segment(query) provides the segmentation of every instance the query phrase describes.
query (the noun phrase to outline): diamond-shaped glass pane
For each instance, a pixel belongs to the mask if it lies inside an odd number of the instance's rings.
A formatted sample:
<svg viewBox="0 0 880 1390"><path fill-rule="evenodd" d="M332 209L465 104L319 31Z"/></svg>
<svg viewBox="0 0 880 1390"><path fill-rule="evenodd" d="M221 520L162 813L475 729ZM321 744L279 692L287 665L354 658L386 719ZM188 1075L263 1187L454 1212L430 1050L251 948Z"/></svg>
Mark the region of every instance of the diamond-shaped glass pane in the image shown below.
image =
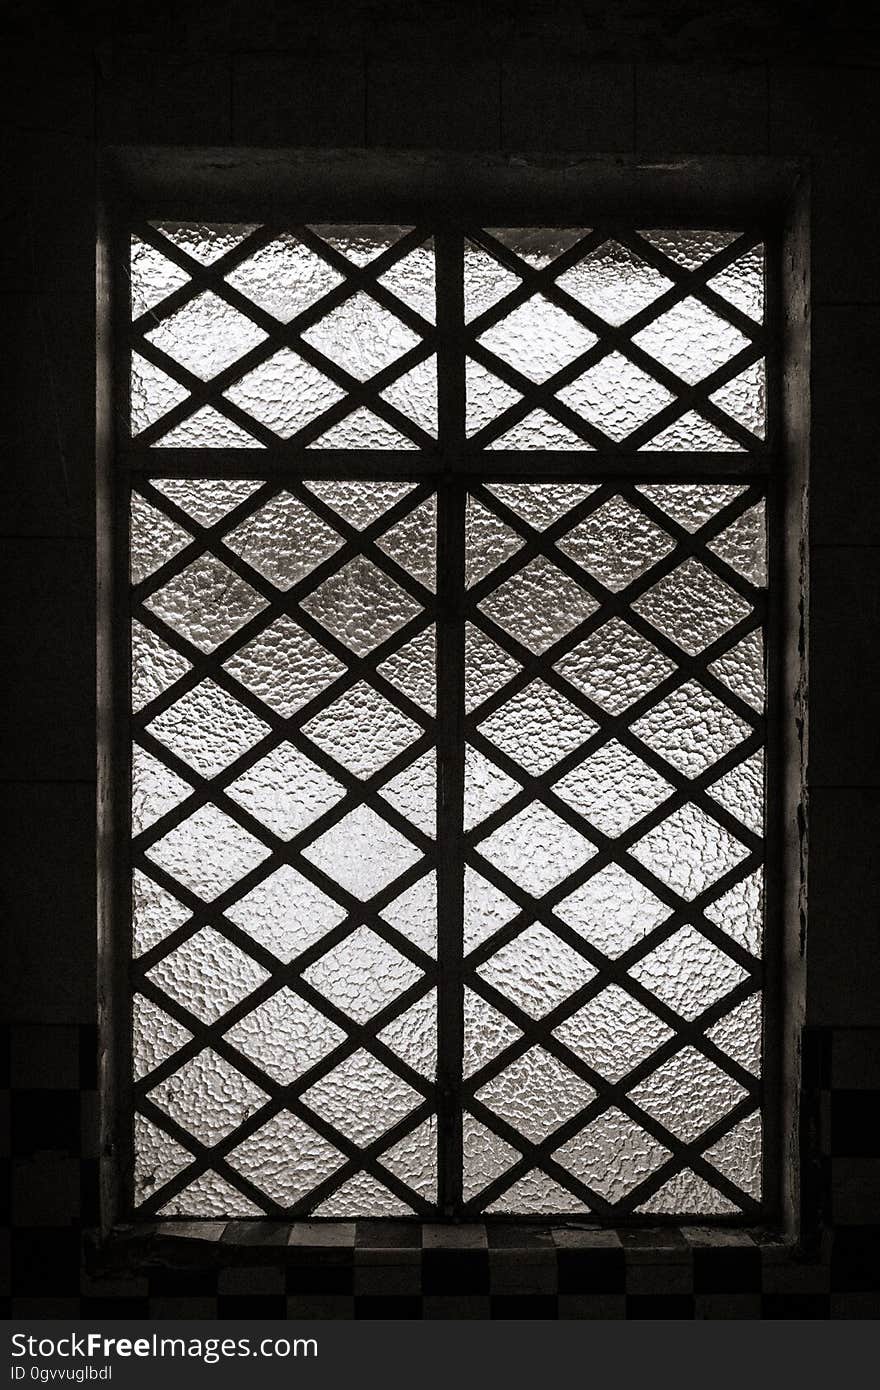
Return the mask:
<svg viewBox="0 0 880 1390"><path fill-rule="evenodd" d="M554 1036L592 1068L611 1081L616 1081L628 1073L673 1035L671 1029L623 989L611 984L553 1030Z"/></svg>
<svg viewBox="0 0 880 1390"><path fill-rule="evenodd" d="M335 946L304 971L304 978L338 1008L361 1023L389 1005L396 996L405 992L422 974L421 970L370 928L360 927Z"/></svg>
<svg viewBox="0 0 880 1390"><path fill-rule="evenodd" d="M259 249L225 276L228 283L268 313L286 324L342 281L342 277L324 260L288 232L283 234Z"/></svg>
<svg viewBox="0 0 880 1390"><path fill-rule="evenodd" d="M542 1048L535 1047L524 1054L476 1092L476 1098L527 1139L536 1143L558 1128L592 1100L594 1093L592 1088L554 1056Z"/></svg>
<svg viewBox="0 0 880 1390"><path fill-rule="evenodd" d="M604 624L556 662L555 669L592 700L613 715L619 714L645 695L675 670L674 664L628 624L616 617Z"/></svg>
<svg viewBox="0 0 880 1390"><path fill-rule="evenodd" d="M229 1152L227 1160L231 1166L259 1188L266 1196L283 1205L292 1205L300 1201L314 1188L331 1176L344 1162L344 1155L302 1120L287 1111L280 1111Z"/></svg>
<svg viewBox="0 0 880 1390"><path fill-rule="evenodd" d="M420 727L365 682L359 682L318 714L303 727L303 732L319 747L359 777L368 777L391 760L419 736Z"/></svg>
<svg viewBox="0 0 880 1390"><path fill-rule="evenodd" d="M226 1040L281 1085L288 1085L306 1072L344 1040L346 1033L289 988L284 987L245 1016L225 1033Z"/></svg>
<svg viewBox="0 0 880 1390"><path fill-rule="evenodd" d="M718 823L692 804L685 804L633 845L629 852L660 880L689 900L699 895L713 882L731 869L748 854L746 847L733 837Z"/></svg>
<svg viewBox="0 0 880 1390"><path fill-rule="evenodd" d="M204 380L214 377L265 339L268 335L253 322L212 292L208 291L198 295L146 334L147 339L194 375Z"/></svg>
<svg viewBox="0 0 880 1390"><path fill-rule="evenodd" d="M226 909L225 916L284 963L288 963L317 942L326 933L345 919L346 911L290 865L284 864Z"/></svg>
<svg viewBox="0 0 880 1390"><path fill-rule="evenodd" d="M630 1096L633 1102L652 1116L679 1138L689 1142L716 1122L745 1097L746 1093L743 1087L695 1048L688 1046L674 1055L631 1091Z"/></svg>
<svg viewBox="0 0 880 1390"><path fill-rule="evenodd" d="M148 853L152 860L186 887L208 901L213 900L269 856L269 849L216 807L207 804L151 846Z"/></svg>
<svg viewBox="0 0 880 1390"><path fill-rule="evenodd" d="M595 846L541 802L534 802L478 844L479 852L528 892L541 896L584 865L595 854Z"/></svg>
<svg viewBox="0 0 880 1390"><path fill-rule="evenodd" d="M285 614L261 631L226 661L225 669L275 712L288 718L317 696L346 670L345 666Z"/></svg>
<svg viewBox="0 0 880 1390"><path fill-rule="evenodd" d="M636 600L632 607L689 654L695 655L714 642L726 631L748 615L750 607L746 600L697 561L689 559Z"/></svg>
<svg viewBox="0 0 880 1390"><path fill-rule="evenodd" d="M211 927L205 927L164 958L148 972L148 977L181 1005L205 1022L214 1022L254 990L268 978L268 972L226 938Z"/></svg>
<svg viewBox="0 0 880 1390"><path fill-rule="evenodd" d="M289 840L338 802L344 794L343 786L289 742L277 746L227 786L227 794L242 808L281 838Z"/></svg>
<svg viewBox="0 0 880 1390"><path fill-rule="evenodd" d="M593 735L597 727L595 723L544 681L536 680L512 697L479 725L480 732L533 775L542 773L573 751Z"/></svg>
<svg viewBox="0 0 880 1390"><path fill-rule="evenodd" d="M201 556L146 600L146 606L195 646L209 653L226 640L266 605L252 587L212 554Z"/></svg>
<svg viewBox="0 0 880 1390"><path fill-rule="evenodd" d="M747 972L693 927L686 925L630 968L630 974L665 1004L689 1020L698 1016L747 978Z"/></svg>
<svg viewBox="0 0 880 1390"><path fill-rule="evenodd" d="M650 418L673 399L672 394L657 380L643 371L620 353L615 351L606 356L571 383L557 391L559 399L613 440L622 440Z"/></svg>
<svg viewBox="0 0 880 1390"><path fill-rule="evenodd" d="M672 282L620 243L612 240L604 243L558 277L559 286L611 325L619 326L646 307L671 286Z"/></svg>
<svg viewBox="0 0 880 1390"><path fill-rule="evenodd" d="M399 1121L419 1103L420 1097L417 1092L370 1053L361 1049L344 1060L327 1075L304 1092L302 1099L313 1111L359 1146L367 1145ZM366 1096L370 1098L370 1104L364 1104Z"/></svg>
<svg viewBox="0 0 880 1390"><path fill-rule="evenodd" d="M540 924L531 924L477 968L480 977L533 1017L540 1017L554 1008L576 990L589 983L596 973L594 967L552 932Z"/></svg>
<svg viewBox="0 0 880 1390"><path fill-rule="evenodd" d="M302 338L360 381L376 374L419 342L419 337L400 320L363 292L358 292L303 333Z"/></svg>
<svg viewBox="0 0 880 1390"><path fill-rule="evenodd" d="M361 657L387 639L420 611L419 606L398 584L363 556L357 556L301 602L302 607L351 650Z"/></svg>
<svg viewBox="0 0 880 1390"><path fill-rule="evenodd" d="M661 804L672 792L674 787L621 743L611 739L554 785L554 791L602 832L611 837L619 836Z"/></svg>
<svg viewBox="0 0 880 1390"><path fill-rule="evenodd" d="M151 1100L162 1109L184 1129L205 1145L214 1145L249 1118L268 1098L262 1090L211 1049L205 1049L148 1093Z"/></svg>
<svg viewBox="0 0 880 1390"><path fill-rule="evenodd" d="M554 1159L611 1203L618 1203L670 1157L670 1152L618 1108L612 1107L601 1114L553 1154Z"/></svg>
<svg viewBox="0 0 880 1390"><path fill-rule="evenodd" d="M671 910L637 879L619 865L611 863L588 879L555 907L556 915L602 952L612 958L624 953L667 918Z"/></svg>
<svg viewBox="0 0 880 1390"><path fill-rule="evenodd" d="M493 620L534 653L544 651L588 617L597 605L587 592L543 557L533 560L480 603L480 608Z"/></svg>
<svg viewBox="0 0 880 1390"><path fill-rule="evenodd" d="M212 681L205 680L147 724L148 731L176 755L205 777L214 777L269 732L269 726Z"/></svg>
<svg viewBox="0 0 880 1390"><path fill-rule="evenodd" d="M688 297L668 310L635 335L633 341L688 384L694 384L714 371L747 345L750 341L732 325L694 298Z"/></svg>
<svg viewBox="0 0 880 1390"><path fill-rule="evenodd" d="M560 548L610 590L618 592L670 550L675 542L621 497L615 497L580 522L558 542Z"/></svg>
<svg viewBox="0 0 880 1390"><path fill-rule="evenodd" d="M365 900L376 894L421 858L420 851L408 840L370 809L362 806L355 809L303 851L305 857L357 898Z"/></svg>
<svg viewBox="0 0 880 1390"><path fill-rule="evenodd" d="M633 732L650 747L687 776L695 777L726 754L750 733L750 726L697 682L689 681L674 690L632 725Z"/></svg>
<svg viewBox="0 0 880 1390"><path fill-rule="evenodd" d="M540 293L529 298L479 337L480 343L533 381L540 382L553 375L582 354L596 342L596 335Z"/></svg>

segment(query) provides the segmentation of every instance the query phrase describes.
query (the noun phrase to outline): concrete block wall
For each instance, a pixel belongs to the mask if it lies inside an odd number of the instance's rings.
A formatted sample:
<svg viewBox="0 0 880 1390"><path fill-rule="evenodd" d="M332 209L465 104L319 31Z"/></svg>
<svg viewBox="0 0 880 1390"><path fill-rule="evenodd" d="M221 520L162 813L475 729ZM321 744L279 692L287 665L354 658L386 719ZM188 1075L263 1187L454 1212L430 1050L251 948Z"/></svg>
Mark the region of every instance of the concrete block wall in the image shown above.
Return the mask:
<svg viewBox="0 0 880 1390"><path fill-rule="evenodd" d="M45 1317L104 1296L120 1309L141 1293L80 1287L79 1228L95 1222L94 270L96 157L103 144L369 147L636 154L648 161L716 154L805 155L812 167L812 383L810 541L810 863L807 1000L810 1112L817 1116L811 1188L834 1238L814 1272L809 1316L876 1316L880 1307L880 870L880 731L876 699L880 618L880 416L876 404L880 285L880 198L872 194L880 148L880 20L852 29L839 7L703 3L531 4L512 18L506 5L303 4L91 4L71 9L19 0L0 16L3 151L7 170L0 281L8 407L2 417L4 654L10 699L0 770L7 811L4 902L9 958L3 973L8 1037L1 1065L15 1123L2 1178L3 1205L13 1204L14 1312ZM608 1317L626 1314L617 1289L609 1291Z"/></svg>

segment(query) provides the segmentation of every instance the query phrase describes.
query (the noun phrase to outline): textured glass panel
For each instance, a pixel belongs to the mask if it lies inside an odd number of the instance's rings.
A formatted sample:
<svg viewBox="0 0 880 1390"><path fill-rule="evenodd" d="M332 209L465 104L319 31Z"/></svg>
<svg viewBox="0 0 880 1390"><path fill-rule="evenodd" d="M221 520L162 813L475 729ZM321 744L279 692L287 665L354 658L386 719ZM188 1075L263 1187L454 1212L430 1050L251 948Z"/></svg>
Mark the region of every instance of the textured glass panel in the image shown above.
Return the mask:
<svg viewBox="0 0 880 1390"><path fill-rule="evenodd" d="M432 715L436 708L436 656L434 627L431 626L396 651L377 667L377 672L395 685L399 691Z"/></svg>
<svg viewBox="0 0 880 1390"><path fill-rule="evenodd" d="M533 381L542 382L579 357L596 342L596 336L570 315L539 293L531 297L478 337L481 344Z"/></svg>
<svg viewBox="0 0 880 1390"><path fill-rule="evenodd" d="M151 484L202 526L212 526L264 485L258 481L241 479L237 480L213 479L198 480L174 479L154 479Z"/></svg>
<svg viewBox="0 0 880 1390"><path fill-rule="evenodd" d="M155 447L165 448L196 447L235 447L260 448L265 447L250 434L211 406L205 406L157 439Z"/></svg>
<svg viewBox="0 0 880 1390"><path fill-rule="evenodd" d="M402 300L406 305L431 323L435 320L436 309L435 264L433 238L428 240L395 262L377 281Z"/></svg>
<svg viewBox="0 0 880 1390"><path fill-rule="evenodd" d="M146 973L148 978L173 999L204 1022L213 1023L268 979L268 972L226 938L211 927L204 927Z"/></svg>
<svg viewBox="0 0 880 1390"><path fill-rule="evenodd" d="M596 703L614 715L621 713L637 700L643 697L675 669L674 665L630 626L618 618L612 618L554 664L556 670Z"/></svg>
<svg viewBox="0 0 880 1390"><path fill-rule="evenodd" d="M467 623L465 627L465 698L466 708L469 712L485 701L520 669L517 662L474 625Z"/></svg>
<svg viewBox="0 0 880 1390"><path fill-rule="evenodd" d="M434 590L436 583L436 498L432 497L407 514L381 537L378 542L380 548L427 588Z"/></svg>
<svg viewBox="0 0 880 1390"><path fill-rule="evenodd" d="M595 846L540 802L534 802L478 844L479 852L528 892L540 897L585 864L595 854Z"/></svg>
<svg viewBox="0 0 880 1390"><path fill-rule="evenodd" d="M318 695L345 670L345 666L285 614L259 633L233 655L225 664L225 669L261 700L282 716L289 717Z"/></svg>
<svg viewBox="0 0 880 1390"><path fill-rule="evenodd" d="M132 953L134 957L143 955L189 919L190 913L174 896L140 871L135 869L132 875Z"/></svg>
<svg viewBox="0 0 880 1390"><path fill-rule="evenodd" d="M192 787L167 769L164 765L136 744L132 751L132 776L131 799L132 834L136 835L183 801L192 793Z"/></svg>
<svg viewBox="0 0 880 1390"><path fill-rule="evenodd" d="M432 989L418 999L415 1003L385 1026L378 1035L380 1040L395 1052L398 1057L427 1079L434 1079L437 1069L437 1003L436 990ZM388 1155L384 1155L382 1161L388 1163Z"/></svg>
<svg viewBox="0 0 880 1390"><path fill-rule="evenodd" d="M764 659L762 633L758 630L750 633L737 644L710 665L709 670L724 682L730 690L759 712L764 709Z"/></svg>
<svg viewBox="0 0 880 1390"><path fill-rule="evenodd" d="M465 320L470 322L500 301L521 283L520 277L501 265L495 258L466 238L464 246L464 286Z"/></svg>
<svg viewBox="0 0 880 1390"><path fill-rule="evenodd" d="M593 1089L543 1048L536 1047L527 1052L476 1093L476 1098L525 1137L537 1143L587 1105L594 1096Z"/></svg>
<svg viewBox="0 0 880 1390"><path fill-rule="evenodd" d="M344 1040L346 1033L317 1010L285 986L249 1013L225 1033L225 1039L281 1085L288 1085L306 1072Z"/></svg>
<svg viewBox="0 0 880 1390"><path fill-rule="evenodd" d="M266 338L267 334L255 324L212 292L208 291L198 295L146 334L147 339L194 375L207 381L224 370Z"/></svg>
<svg viewBox="0 0 880 1390"><path fill-rule="evenodd" d="M415 484L407 482L378 481L362 482L341 480L325 481L316 480L308 483L309 490L348 523L359 530L364 529L413 490Z"/></svg>
<svg viewBox="0 0 880 1390"><path fill-rule="evenodd" d="M559 547L612 591L620 590L672 549L675 542L621 497L614 497L579 523L558 542Z"/></svg>
<svg viewBox="0 0 880 1390"><path fill-rule="evenodd" d="M224 394L229 400L283 438L287 438L316 419L343 397L344 392L323 373L288 348L283 348L236 381Z"/></svg>
<svg viewBox="0 0 880 1390"><path fill-rule="evenodd" d="M675 812L631 847L630 853L659 879L689 900L701 893L713 882L741 861L748 852L745 846L731 837L724 828L693 805L687 804Z"/></svg>
<svg viewBox="0 0 880 1390"><path fill-rule="evenodd" d="M132 493L130 513L130 575L132 583L137 584L146 578L190 543L192 538L189 534L150 504L147 500L137 493Z"/></svg>
<svg viewBox="0 0 880 1390"><path fill-rule="evenodd" d="M194 645L206 652L212 651L265 606L265 602L254 589L214 556L206 552L145 601L145 605Z"/></svg>
<svg viewBox="0 0 880 1390"><path fill-rule="evenodd" d="M465 365L466 391L466 428L468 436L473 435L508 408L521 399L521 393L471 358L467 357Z"/></svg>
<svg viewBox="0 0 880 1390"><path fill-rule="evenodd" d="M533 560L480 603L480 609L531 651L542 652L586 619L597 607L595 600L581 587L542 556Z"/></svg>
<svg viewBox="0 0 880 1390"><path fill-rule="evenodd" d="M614 1106L600 1115L554 1153L553 1158L611 1203L618 1203L670 1157L669 1151L621 1111Z"/></svg>
<svg viewBox="0 0 880 1390"><path fill-rule="evenodd" d="M710 786L710 795L757 835L763 830L763 790L764 778L763 757L759 752L739 764Z"/></svg>
<svg viewBox="0 0 880 1390"><path fill-rule="evenodd" d="M317 746L358 776L367 777L386 764L419 736L421 729L367 683L359 682L303 726L303 731Z"/></svg>
<svg viewBox="0 0 880 1390"><path fill-rule="evenodd" d="M764 310L764 245L758 245L740 255L734 262L709 279L706 287L715 291L758 323L762 322Z"/></svg>
<svg viewBox="0 0 880 1390"><path fill-rule="evenodd" d="M688 450L733 451L739 450L741 446L695 411L688 411L654 436L645 444L641 446L641 451L660 450Z"/></svg>
<svg viewBox="0 0 880 1390"><path fill-rule="evenodd" d="M162 1130L155 1126L142 1115L136 1114L134 1118L134 1141L135 1155L134 1194L136 1206L144 1202L158 1192L179 1172L192 1161L193 1155Z"/></svg>
<svg viewBox="0 0 880 1390"><path fill-rule="evenodd" d="M367 225L324 224L311 226L311 230L323 239L328 245L355 265L363 267L397 242L413 228L400 225Z"/></svg>
<svg viewBox="0 0 880 1390"><path fill-rule="evenodd" d="M347 1058L323 1078L303 1093L303 1102L359 1146L365 1146L398 1122L418 1104L421 1098L416 1091L369 1053L362 1049ZM370 1097L368 1106L363 1102Z"/></svg>
<svg viewBox="0 0 880 1390"><path fill-rule="evenodd" d="M153 424L172 408L187 398L188 390L159 368L138 353L133 352L131 360L130 389L131 433L136 435Z"/></svg>
<svg viewBox="0 0 880 1390"><path fill-rule="evenodd" d="M322 434L306 447L313 449L412 449L416 447L413 443L383 419L366 408L358 408Z"/></svg>
<svg viewBox="0 0 880 1390"><path fill-rule="evenodd" d="M357 379L366 381L418 343L420 338L398 318L390 313L364 292L360 291L302 333L303 339Z"/></svg>
<svg viewBox="0 0 880 1390"><path fill-rule="evenodd" d="M668 310L635 335L633 342L686 382L692 385L707 376L748 345L750 341L734 327L696 299L688 297Z"/></svg>
<svg viewBox="0 0 880 1390"><path fill-rule="evenodd" d="M542 409L532 411L523 419L485 447L492 450L519 449L592 450L593 446L576 434L568 427Z"/></svg>
<svg viewBox="0 0 880 1390"><path fill-rule="evenodd" d="M506 228L495 227L487 229L492 236L534 268L541 269L560 256L588 233L588 228L566 228L534 227Z"/></svg>
<svg viewBox="0 0 880 1390"><path fill-rule="evenodd" d="M291 744L284 741L227 786L227 793L236 803L282 839L290 839L338 802L344 794L343 786Z"/></svg>
<svg viewBox="0 0 880 1390"><path fill-rule="evenodd" d="M632 726L633 732L675 767L690 777L695 777L733 748L751 732L750 727L696 681L689 681L672 692Z"/></svg>
<svg viewBox="0 0 880 1390"><path fill-rule="evenodd" d="M689 559L632 604L639 613L691 655L697 654L750 613L750 606L738 593L710 572L695 559Z"/></svg>
<svg viewBox="0 0 880 1390"><path fill-rule="evenodd" d="M201 682L147 725L148 731L180 758L205 777L214 777L269 732L269 727L211 680Z"/></svg>
<svg viewBox="0 0 880 1390"><path fill-rule="evenodd" d="M361 1024L387 1006L421 977L422 971L370 928L361 926L303 971L303 978L337 1007Z"/></svg>
<svg viewBox="0 0 880 1390"><path fill-rule="evenodd" d="M553 790L593 825L610 837L619 836L661 804L673 791L673 786L617 740L610 740L556 783Z"/></svg>
<svg viewBox="0 0 880 1390"><path fill-rule="evenodd" d="M531 924L477 968L477 974L532 1017L538 1018L553 1009L576 990L587 984L597 972L584 958L543 925Z"/></svg>
<svg viewBox="0 0 880 1390"><path fill-rule="evenodd" d="M611 1081L616 1081L627 1074L673 1035L672 1030L618 985L611 985L602 991L555 1029L553 1035L592 1068Z"/></svg>
<svg viewBox="0 0 880 1390"><path fill-rule="evenodd" d="M225 544L280 590L288 590L343 545L342 538L292 494L283 491L224 537Z"/></svg>
<svg viewBox="0 0 880 1390"><path fill-rule="evenodd" d="M613 440L620 441L649 419L673 399L672 394L656 380L616 351L606 356L570 384L561 388L557 394L562 401Z"/></svg>
<svg viewBox="0 0 880 1390"><path fill-rule="evenodd" d="M269 854L269 849L214 806L206 805L155 843L149 850L149 857L186 887L208 901L216 897L264 860Z"/></svg>
<svg viewBox="0 0 880 1390"><path fill-rule="evenodd" d="M130 241L130 273L131 317L136 319L159 303L172 292L187 283L190 278L189 274L166 257L157 249L137 236L132 234Z"/></svg>
<svg viewBox="0 0 880 1390"><path fill-rule="evenodd" d="M464 952L473 951L485 940L519 913L519 908L508 896L466 864L464 876Z"/></svg>
<svg viewBox="0 0 880 1390"><path fill-rule="evenodd" d="M480 1123L467 1113L463 1117L462 1130L464 1197L468 1200L514 1164L521 1156L518 1151Z"/></svg>
<svg viewBox="0 0 880 1390"><path fill-rule="evenodd" d="M761 995L757 993L749 997L707 1030L707 1037L746 1070L756 1077L761 1075L762 1026Z"/></svg>
<svg viewBox="0 0 880 1390"><path fill-rule="evenodd" d="M464 1030L463 1076L468 1077L485 1066L509 1046L518 1041L522 1034L520 1028L486 1001L481 995L465 986L463 1011Z"/></svg>
<svg viewBox="0 0 880 1390"><path fill-rule="evenodd" d="M302 607L352 651L363 656L388 638L419 612L419 605L393 580L363 556L358 556L327 580L315 591L302 600Z"/></svg>
<svg viewBox="0 0 880 1390"><path fill-rule="evenodd" d="M343 1155L302 1120L282 1110L229 1152L227 1159L229 1164L271 1198L283 1205L293 1205L340 1167L344 1161Z"/></svg>
<svg viewBox="0 0 880 1390"><path fill-rule="evenodd" d="M435 1201L437 1185L437 1150L436 1121L433 1116L381 1155L383 1165L427 1200Z"/></svg>
<svg viewBox="0 0 880 1390"><path fill-rule="evenodd" d="M697 484L644 484L639 486L638 491L664 511L683 528L692 533L696 531L745 490L742 485L701 483Z"/></svg>
<svg viewBox="0 0 880 1390"><path fill-rule="evenodd" d="M192 1036L189 1030L142 994L135 994L132 1003L132 1051L134 1077L139 1080L148 1075L189 1041Z"/></svg>
<svg viewBox="0 0 880 1390"><path fill-rule="evenodd" d="M406 767L381 788L381 797L426 835L434 836L436 829L436 753L432 750Z"/></svg>
<svg viewBox="0 0 880 1390"><path fill-rule="evenodd" d="M688 1020L693 1020L748 977L746 972L728 956L690 925L686 925L630 968L630 975L664 1003Z"/></svg>
<svg viewBox="0 0 880 1390"><path fill-rule="evenodd" d="M754 1112L731 1129L718 1141L704 1152L703 1156L717 1168L719 1172L733 1182L755 1200L759 1200L761 1195L762 1132L759 1112Z"/></svg>
<svg viewBox="0 0 880 1390"><path fill-rule="evenodd" d="M432 871L403 892L382 910L382 919L430 956L436 956L436 921L437 893L436 874Z"/></svg>
<svg viewBox="0 0 880 1390"><path fill-rule="evenodd" d="M702 230L663 230L642 231L640 235L671 259L689 270L694 270L735 241L738 234L733 232Z"/></svg>
<svg viewBox="0 0 880 1390"><path fill-rule="evenodd" d="M766 534L763 502L744 513L709 543L710 549L756 586L764 586L767 582Z"/></svg>
<svg viewBox="0 0 880 1390"><path fill-rule="evenodd" d="M153 222L153 226L171 242L202 265L209 265L238 246L243 240L255 230L255 225L230 223L209 224L197 222Z"/></svg>
<svg viewBox="0 0 880 1390"><path fill-rule="evenodd" d="M612 240L601 245L560 276L557 282L560 287L607 322L616 326L622 325L669 288L672 282L619 243Z"/></svg>
<svg viewBox="0 0 880 1390"><path fill-rule="evenodd" d="M340 905L326 896L309 880L290 865L283 865L229 907L224 915L285 964L290 962L320 939L323 935L344 920L346 912Z"/></svg>
<svg viewBox="0 0 880 1390"><path fill-rule="evenodd" d="M384 1217L413 1216L413 1210L365 1171L361 1171L341 1186L315 1208L312 1215L323 1218Z"/></svg>
<svg viewBox="0 0 880 1390"><path fill-rule="evenodd" d="M398 378L381 393L381 398L399 410L427 432L435 436L437 432L437 372L436 361L433 355Z"/></svg>
<svg viewBox="0 0 880 1390"><path fill-rule="evenodd" d="M205 1049L149 1092L149 1098L189 1133L206 1145L214 1145L249 1118L268 1098L264 1092L211 1049Z"/></svg>
<svg viewBox="0 0 880 1390"><path fill-rule="evenodd" d="M688 1168L677 1174L660 1188L653 1196L637 1208L638 1211L671 1215L677 1214L686 1215L709 1214L715 1215L736 1214L739 1209L712 1186Z"/></svg>
<svg viewBox="0 0 880 1390"><path fill-rule="evenodd" d="M554 910L558 917L601 951L611 957L623 954L668 917L671 909L621 867L612 863L591 877L580 887L561 901Z"/></svg>
<svg viewBox="0 0 880 1390"><path fill-rule="evenodd" d="M492 512L487 509L476 498L468 497L466 516L466 547L465 572L467 586L471 587L521 548L523 540Z"/></svg>
<svg viewBox="0 0 880 1390"><path fill-rule="evenodd" d="M760 955L763 926L763 892L760 874L754 873L721 895L704 909L705 915L739 944L756 957Z"/></svg>
<svg viewBox="0 0 880 1390"><path fill-rule="evenodd" d="M479 725L480 732L532 774L544 772L596 733L597 725L543 680L535 680L515 695Z"/></svg>
<svg viewBox="0 0 880 1390"><path fill-rule="evenodd" d="M286 232L242 261L225 277L228 283L268 313L286 324L342 281L342 276L290 234Z"/></svg>
<svg viewBox="0 0 880 1390"><path fill-rule="evenodd" d="M357 808L312 843L303 853L306 858L357 898L365 900L375 895L421 858L421 852L369 808L361 806Z"/></svg>
<svg viewBox="0 0 880 1390"><path fill-rule="evenodd" d="M689 1142L716 1122L746 1096L745 1089L693 1047L689 1046L678 1052L631 1091L630 1096L634 1102L678 1137Z"/></svg>
<svg viewBox="0 0 880 1390"><path fill-rule="evenodd" d="M596 485L572 483L535 483L515 484L489 484L486 489L537 530L544 530L562 517L596 490Z"/></svg>
<svg viewBox="0 0 880 1390"><path fill-rule="evenodd" d="M463 824L466 832L485 820L521 790L521 786L469 744L465 747Z"/></svg>
<svg viewBox="0 0 880 1390"><path fill-rule="evenodd" d="M531 1214L587 1213L590 1209L574 1194L551 1179L541 1170L535 1168L515 1183L485 1209L490 1213Z"/></svg>
<svg viewBox="0 0 880 1390"><path fill-rule="evenodd" d="M735 420L760 438L764 439L766 415L766 373L765 364L762 358L711 394L709 399L727 413Z"/></svg>
<svg viewBox="0 0 880 1390"><path fill-rule="evenodd" d="M182 1191L159 1209L158 1215L178 1217L182 1216L226 1218L231 1217L259 1217L263 1215L262 1209L256 1205L213 1170L208 1170Z"/></svg>

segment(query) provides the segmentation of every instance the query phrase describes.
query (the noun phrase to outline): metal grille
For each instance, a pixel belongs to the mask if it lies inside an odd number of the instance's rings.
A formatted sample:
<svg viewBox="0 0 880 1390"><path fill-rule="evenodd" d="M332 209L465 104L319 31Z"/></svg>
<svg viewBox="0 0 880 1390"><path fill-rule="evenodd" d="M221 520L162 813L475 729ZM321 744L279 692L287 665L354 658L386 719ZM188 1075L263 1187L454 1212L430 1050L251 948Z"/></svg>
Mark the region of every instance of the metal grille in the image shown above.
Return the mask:
<svg viewBox="0 0 880 1390"><path fill-rule="evenodd" d="M766 534L764 259L761 238L740 232L541 228L268 227L166 223L139 226L131 241L130 441L121 445L131 483L134 1204L146 1215L473 1215L751 1218L760 1210Z"/></svg>

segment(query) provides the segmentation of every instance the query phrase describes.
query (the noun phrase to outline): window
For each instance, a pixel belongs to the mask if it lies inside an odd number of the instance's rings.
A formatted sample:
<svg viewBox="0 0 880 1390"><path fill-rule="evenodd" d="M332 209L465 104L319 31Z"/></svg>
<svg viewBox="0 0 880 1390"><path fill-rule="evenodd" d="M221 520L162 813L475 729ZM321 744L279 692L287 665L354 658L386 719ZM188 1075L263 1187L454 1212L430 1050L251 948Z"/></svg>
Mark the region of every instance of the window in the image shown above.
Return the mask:
<svg viewBox="0 0 880 1390"><path fill-rule="evenodd" d="M762 1209L761 1077L767 496L772 452L765 438L765 260L761 234L736 228L529 227L213 224L160 221L131 228L130 414L120 443L131 559L131 882L132 1207L147 1216L589 1215L603 1219L753 1219Z"/></svg>

